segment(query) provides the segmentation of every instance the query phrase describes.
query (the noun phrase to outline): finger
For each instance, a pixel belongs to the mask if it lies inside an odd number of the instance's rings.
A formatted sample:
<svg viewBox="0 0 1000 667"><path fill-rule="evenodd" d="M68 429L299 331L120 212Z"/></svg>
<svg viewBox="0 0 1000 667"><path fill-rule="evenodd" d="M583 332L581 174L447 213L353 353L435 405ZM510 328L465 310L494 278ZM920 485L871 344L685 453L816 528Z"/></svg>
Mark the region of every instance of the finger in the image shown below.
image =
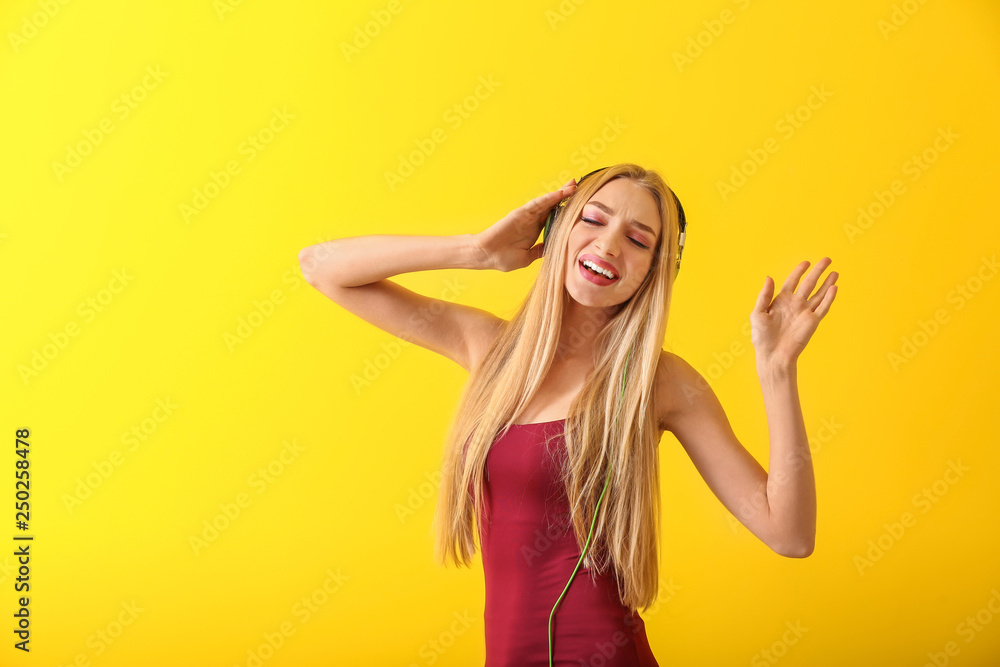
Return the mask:
<svg viewBox="0 0 1000 667"><path fill-rule="evenodd" d="M839 287L835 285L831 285L826 291L823 298L815 312L821 318L825 316L833 302Z"/></svg>
<svg viewBox="0 0 1000 667"><path fill-rule="evenodd" d="M537 215L541 213L546 213L554 207L558 202L572 194L576 185L568 185L559 189L539 196L531 200L522 207L526 212L532 215Z"/></svg>
<svg viewBox="0 0 1000 667"><path fill-rule="evenodd" d="M815 311L816 307L821 303L829 287L834 284L839 275L837 272L830 272L816 293L807 299L807 304L811 310Z"/></svg>
<svg viewBox="0 0 1000 667"><path fill-rule="evenodd" d="M764 313L769 305L773 295L773 288L774 284L770 277L771 276L766 276L764 285L759 293L752 312L757 313Z"/></svg>
<svg viewBox="0 0 1000 667"><path fill-rule="evenodd" d="M809 261L803 261L795 267L791 273L783 284L782 289L783 291L794 292L799 280L806 269L809 265Z"/></svg>
<svg viewBox="0 0 1000 667"><path fill-rule="evenodd" d="M817 263L805 279L800 286L800 293L807 297L812 293L817 281L819 277L832 261L829 257L824 257Z"/></svg>
<svg viewBox="0 0 1000 667"><path fill-rule="evenodd" d="M529 251L529 264L542 257L544 253L544 242L532 247Z"/></svg>

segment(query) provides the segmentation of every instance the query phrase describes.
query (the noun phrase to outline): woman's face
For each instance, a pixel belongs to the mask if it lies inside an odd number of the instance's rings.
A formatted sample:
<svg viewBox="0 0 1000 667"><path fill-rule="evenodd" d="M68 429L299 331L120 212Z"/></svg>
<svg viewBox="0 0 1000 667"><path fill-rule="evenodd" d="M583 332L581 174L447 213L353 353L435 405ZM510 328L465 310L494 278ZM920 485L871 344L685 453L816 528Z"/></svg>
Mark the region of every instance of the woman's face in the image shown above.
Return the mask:
<svg viewBox="0 0 1000 667"><path fill-rule="evenodd" d="M652 195L640 186L625 178L617 178L602 186L588 201L582 209L581 218L575 221L568 241L565 283L568 293L580 304L593 307L610 307L623 303L633 296L649 271L662 229L658 208ZM588 265L592 262L614 275L610 279L604 275L596 274L584 264L585 260Z"/></svg>

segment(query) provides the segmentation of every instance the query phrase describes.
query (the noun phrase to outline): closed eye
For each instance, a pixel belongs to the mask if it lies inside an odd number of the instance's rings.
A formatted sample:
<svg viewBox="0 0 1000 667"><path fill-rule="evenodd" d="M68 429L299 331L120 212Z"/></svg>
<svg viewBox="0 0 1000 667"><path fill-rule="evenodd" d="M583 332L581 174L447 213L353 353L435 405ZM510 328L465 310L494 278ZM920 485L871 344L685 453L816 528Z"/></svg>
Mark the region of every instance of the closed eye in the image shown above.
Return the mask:
<svg viewBox="0 0 1000 667"><path fill-rule="evenodd" d="M604 226L604 224L598 221L584 217L582 217L581 220L591 225L596 226ZM628 238L637 246L646 249L650 247L631 237Z"/></svg>

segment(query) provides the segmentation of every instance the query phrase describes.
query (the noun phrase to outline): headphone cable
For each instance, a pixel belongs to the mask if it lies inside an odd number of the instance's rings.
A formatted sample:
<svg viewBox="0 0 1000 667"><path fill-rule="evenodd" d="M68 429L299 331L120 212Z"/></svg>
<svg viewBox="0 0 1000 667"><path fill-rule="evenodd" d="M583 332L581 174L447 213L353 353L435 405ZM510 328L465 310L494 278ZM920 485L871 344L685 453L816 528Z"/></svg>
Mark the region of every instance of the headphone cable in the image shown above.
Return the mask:
<svg viewBox="0 0 1000 667"><path fill-rule="evenodd" d="M610 480L611 466L609 465L608 471L604 487L595 506L595 511L589 534L582 553L574 569L568 582L557 600L550 613L548 629L549 651L549 666L553 667L552 626L552 621L557 607L563 598L583 560L588 548L596 521L601 503ZM628 362L633 347L631 345L626 359L621 388L621 400L624 396L625 380L627 373ZM617 413L615 419L617 424L618 417Z"/></svg>

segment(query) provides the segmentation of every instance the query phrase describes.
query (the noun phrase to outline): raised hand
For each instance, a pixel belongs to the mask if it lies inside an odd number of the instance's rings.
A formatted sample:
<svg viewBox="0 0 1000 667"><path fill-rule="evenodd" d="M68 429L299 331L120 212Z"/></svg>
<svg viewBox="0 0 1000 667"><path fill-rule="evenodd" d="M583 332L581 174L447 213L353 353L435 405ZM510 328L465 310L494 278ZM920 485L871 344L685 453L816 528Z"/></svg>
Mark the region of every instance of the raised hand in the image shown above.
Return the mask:
<svg viewBox="0 0 1000 667"><path fill-rule="evenodd" d="M757 356L758 364L774 362L790 364L795 362L816 329L820 321L828 312L837 292L836 282L838 274L832 271L813 295L813 290L819 277L832 261L824 256L799 286L799 280L810 264L806 260L795 267L784 283L778 295L773 297L774 283L768 275L751 314L751 340Z"/></svg>
<svg viewBox="0 0 1000 667"><path fill-rule="evenodd" d="M472 236L484 257L485 268L491 268L506 272L526 267L543 255L544 243L535 244L550 210L563 199L574 193L577 186L572 179L560 189L544 194L511 211L503 218L484 230Z"/></svg>

